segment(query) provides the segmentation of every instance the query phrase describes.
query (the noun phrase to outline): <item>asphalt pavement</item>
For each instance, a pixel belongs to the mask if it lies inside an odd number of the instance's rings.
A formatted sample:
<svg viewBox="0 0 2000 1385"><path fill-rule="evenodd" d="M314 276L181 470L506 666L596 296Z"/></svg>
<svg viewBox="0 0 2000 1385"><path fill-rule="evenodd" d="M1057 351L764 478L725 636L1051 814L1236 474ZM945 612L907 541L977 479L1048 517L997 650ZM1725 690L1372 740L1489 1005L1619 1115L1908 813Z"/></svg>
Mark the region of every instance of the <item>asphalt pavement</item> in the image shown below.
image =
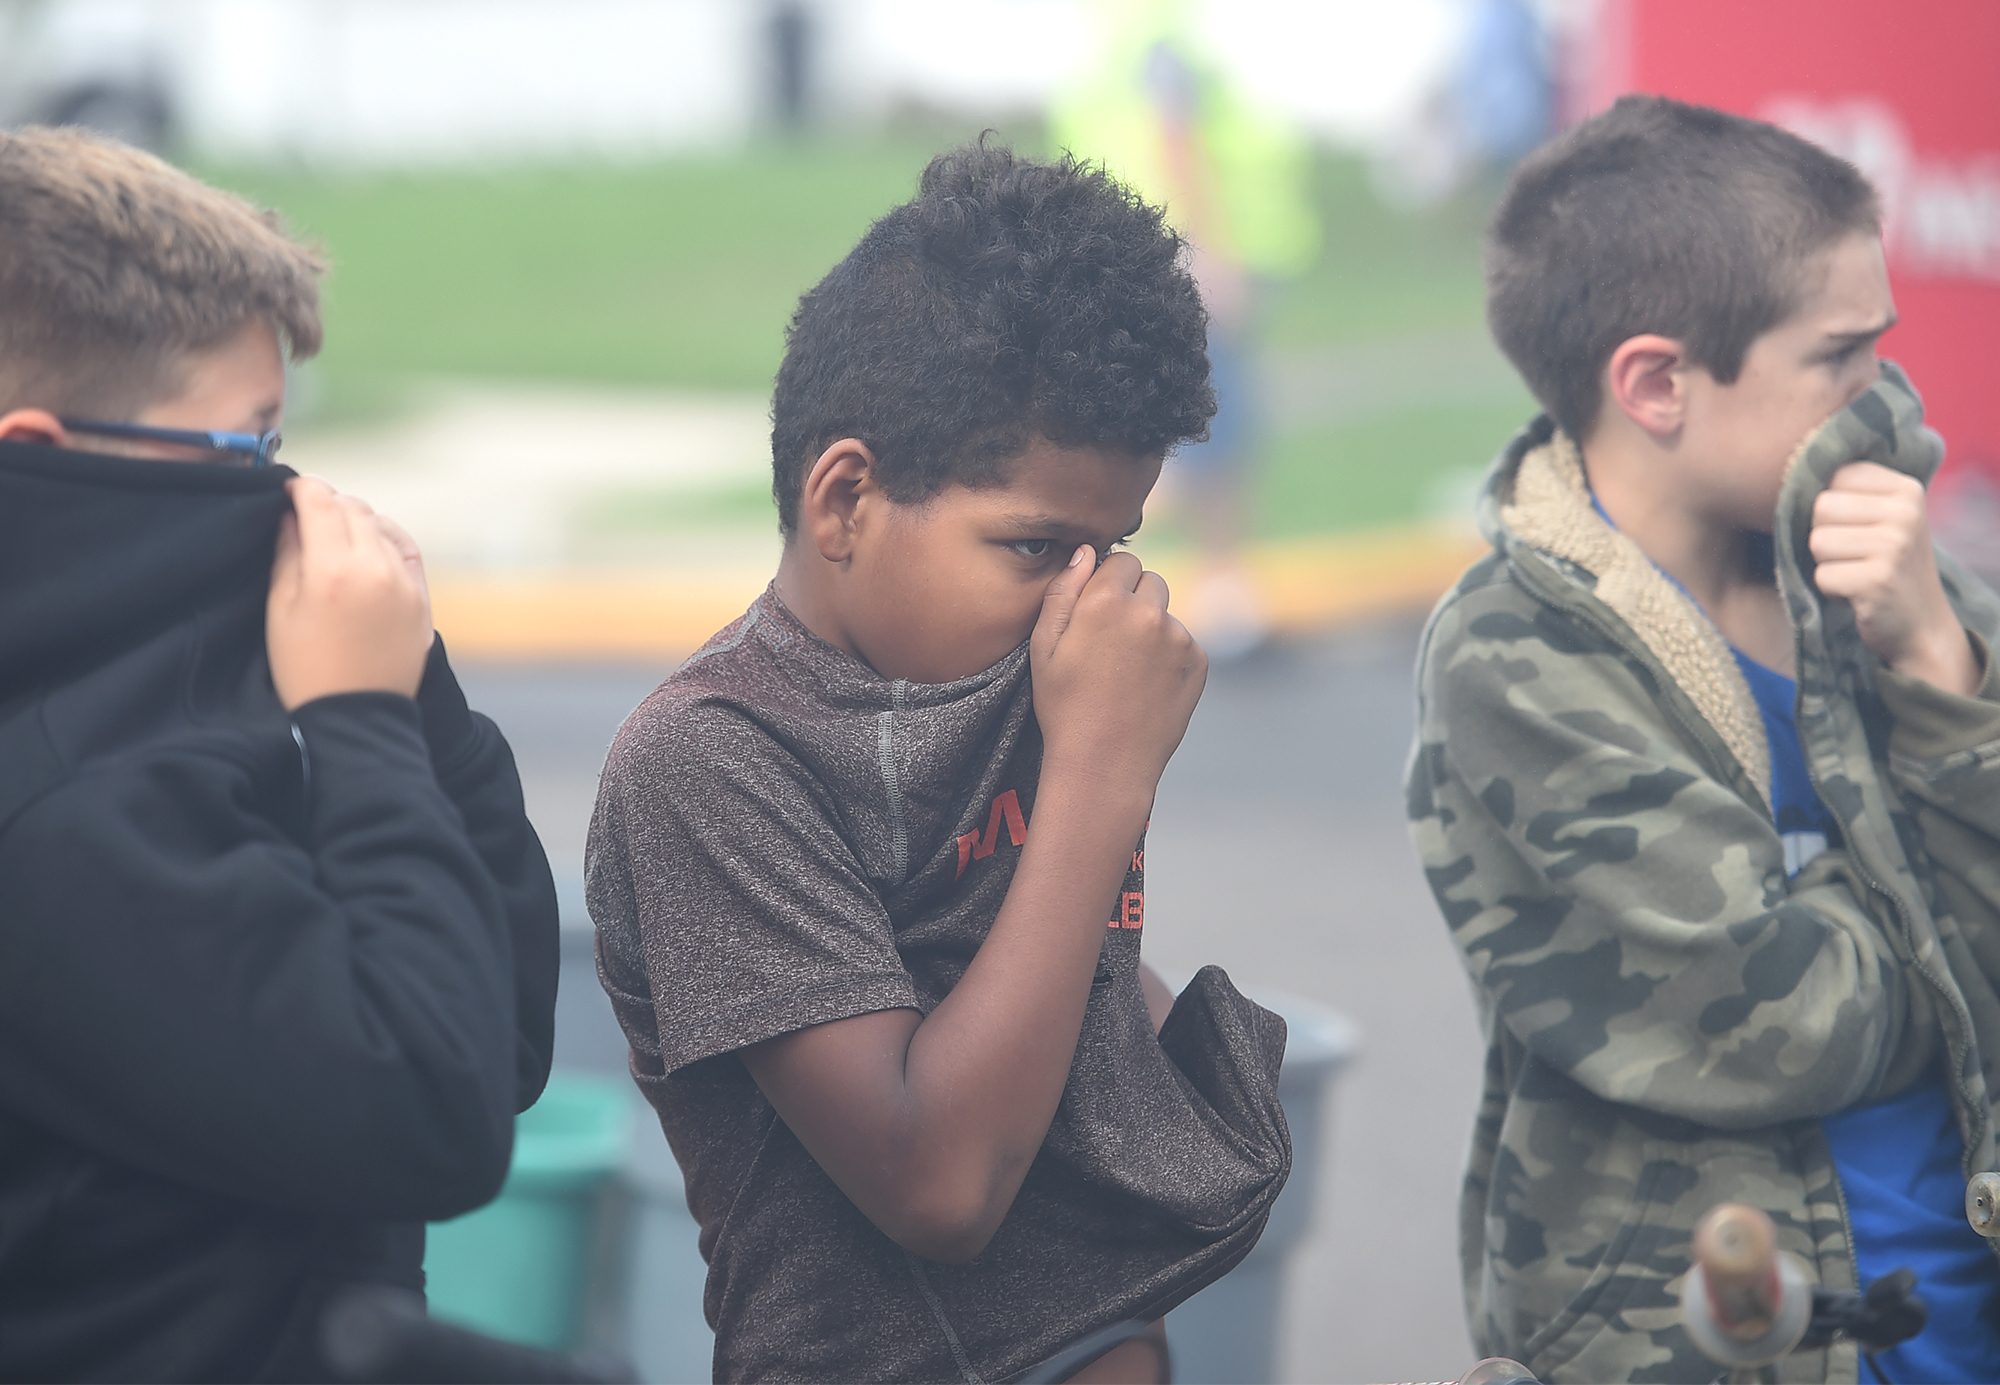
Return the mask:
<svg viewBox="0 0 2000 1385"><path fill-rule="evenodd" d="M1318 1180L1314 1228L1290 1263L1279 1358L1284 1378L1299 1381L1455 1380L1474 1360L1463 1322L1455 1242L1457 1189L1478 1087L1482 1057L1465 980L1406 838L1400 779L1412 722L1410 676L1418 627L1406 620L1289 642L1214 671L1199 711L1162 784L1148 843L1147 956L1169 975L1220 963L1245 991L1280 990L1338 1008L1359 1027L1359 1056L1337 1077L1332 1095L1330 1156L1293 1176ZM579 883L584 836L603 753L621 720L671 668L671 664L473 663L460 668L472 705L496 717L516 748L529 808L565 894L566 924L582 926ZM556 1061L581 1069L623 1071L623 1046L588 964L587 932L567 933Z"/></svg>

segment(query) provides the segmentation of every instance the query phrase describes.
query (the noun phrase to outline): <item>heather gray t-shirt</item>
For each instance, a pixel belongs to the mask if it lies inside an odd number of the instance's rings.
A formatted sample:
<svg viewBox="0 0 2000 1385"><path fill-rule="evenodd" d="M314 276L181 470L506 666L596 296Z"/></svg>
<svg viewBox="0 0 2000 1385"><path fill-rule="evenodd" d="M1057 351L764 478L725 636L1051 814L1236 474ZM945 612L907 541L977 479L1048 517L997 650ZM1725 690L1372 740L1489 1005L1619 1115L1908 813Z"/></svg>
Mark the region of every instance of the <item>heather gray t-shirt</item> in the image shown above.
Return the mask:
<svg viewBox="0 0 2000 1385"><path fill-rule="evenodd" d="M816 1164L757 1089L735 1050L799 1028L887 1008L934 1009L963 973L999 910L1032 820L1041 750L1025 646L978 675L936 686L888 680L816 638L768 591L633 712L606 762L587 850L587 898L598 932L599 971L632 1047L632 1067L683 1169L709 1272L705 1299L718 1379L1004 1380L1106 1324L1163 1313L1234 1265L1254 1244L1289 1170L1291 1146L1276 1091L1285 1027L1208 968L1184 992L1156 1042L1137 978L1143 923L1143 842L1138 843L1106 936L1070 1079L1046 1140L991 1244L972 1262L951 1267L910 1256L871 1224Z"/></svg>

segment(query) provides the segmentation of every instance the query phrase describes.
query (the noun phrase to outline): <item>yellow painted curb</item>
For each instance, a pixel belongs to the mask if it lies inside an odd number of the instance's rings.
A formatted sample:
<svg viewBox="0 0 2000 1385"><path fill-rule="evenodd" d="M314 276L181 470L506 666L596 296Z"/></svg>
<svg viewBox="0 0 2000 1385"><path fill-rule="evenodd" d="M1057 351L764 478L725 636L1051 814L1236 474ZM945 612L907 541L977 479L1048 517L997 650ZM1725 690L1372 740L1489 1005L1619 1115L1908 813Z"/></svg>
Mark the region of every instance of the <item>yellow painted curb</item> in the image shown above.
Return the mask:
<svg viewBox="0 0 2000 1385"><path fill-rule="evenodd" d="M1434 526L1411 527L1267 542L1251 546L1244 561L1272 627L1283 633L1308 633L1359 620L1428 609L1488 547L1476 534ZM1171 585L1192 579L1198 570L1189 555L1164 556L1157 566Z"/></svg>
<svg viewBox="0 0 2000 1385"><path fill-rule="evenodd" d="M641 570L637 571L480 576L462 573L432 577L431 588L434 620L455 656L507 659L681 659L742 613L769 582L770 573Z"/></svg>
<svg viewBox="0 0 2000 1385"><path fill-rule="evenodd" d="M455 656L514 660L671 659L682 658L739 615L769 582L769 571L734 568L481 575L462 572L434 574L431 585L435 620ZM1346 535L1268 542L1251 547L1244 562L1273 626L1283 633L1307 633L1358 620L1420 611L1432 604L1487 547L1462 531L1414 527ZM1197 570L1190 555L1168 554L1156 564L1172 585L1190 581Z"/></svg>

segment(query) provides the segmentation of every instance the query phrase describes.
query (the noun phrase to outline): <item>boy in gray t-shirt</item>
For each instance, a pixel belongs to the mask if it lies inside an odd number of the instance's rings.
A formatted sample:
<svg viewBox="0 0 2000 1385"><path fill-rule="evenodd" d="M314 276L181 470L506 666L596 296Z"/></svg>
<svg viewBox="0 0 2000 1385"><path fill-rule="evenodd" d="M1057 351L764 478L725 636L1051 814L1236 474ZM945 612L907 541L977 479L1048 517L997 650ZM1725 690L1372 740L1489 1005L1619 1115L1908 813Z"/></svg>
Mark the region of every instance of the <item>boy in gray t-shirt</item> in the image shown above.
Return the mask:
<svg viewBox="0 0 2000 1385"><path fill-rule="evenodd" d="M1165 584L1115 547L1135 530L1166 451L1203 433L1212 410L1200 299L1159 213L1092 168L972 147L934 161L915 200L890 212L799 306L776 388L772 453L785 550L772 587L634 712L611 749L592 826L587 875L602 974L632 1046L632 1065L684 1169L705 1255L718 1378L999 1380L1017 1375L1109 1323L1158 1318L1248 1253L1289 1170L1289 1141L1275 1091L1285 1029L1210 968L1176 1000L1142 965L1144 832L1158 780L1200 695L1207 660L1168 610ZM1075 1379L1147 1379L1156 1355L1136 1342L1102 1357Z"/></svg>

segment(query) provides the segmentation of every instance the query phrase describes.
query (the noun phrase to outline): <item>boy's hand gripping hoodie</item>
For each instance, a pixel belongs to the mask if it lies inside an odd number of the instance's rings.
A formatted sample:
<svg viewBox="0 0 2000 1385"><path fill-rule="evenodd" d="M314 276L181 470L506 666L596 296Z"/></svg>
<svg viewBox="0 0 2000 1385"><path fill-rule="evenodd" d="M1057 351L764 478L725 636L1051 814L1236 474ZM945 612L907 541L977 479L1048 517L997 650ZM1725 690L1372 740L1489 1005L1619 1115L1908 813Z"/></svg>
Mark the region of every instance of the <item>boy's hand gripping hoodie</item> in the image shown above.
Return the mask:
<svg viewBox="0 0 2000 1385"><path fill-rule="evenodd" d="M1490 1048L1460 1220L1469 1313L1479 1349L1520 1359L1545 1380L1709 1379L1715 1371L1680 1329L1678 1294L1695 1222L1725 1199L1761 1206L1819 1285L1856 1288L1845 1205L1820 1118L1905 1089L1942 1057L1964 1135L1966 1174L1997 1167L1991 1066L2000 1053L2000 709L2000 601L1945 554L1938 557L1946 591L1985 660L1985 683L1971 699L1889 672L1860 642L1849 606L1817 595L1808 543L1813 502L1840 465L1867 459L1928 481L1943 453L1906 378L1886 363L1880 382L1803 442L1784 483L1775 530L1775 570L1796 631L1797 725L1812 778L1845 838L1790 878L1770 808L1770 758L1755 701L1722 636L1632 542L1595 515L1575 447L1540 418L1498 458L1481 502L1481 525L1495 547L1438 606L1419 657L1419 732L1408 775L1409 815L1426 873L1471 977ZM1856 1351L1846 1343L1782 1361L1781 1379L1856 1379Z"/></svg>
<svg viewBox="0 0 2000 1385"><path fill-rule="evenodd" d="M556 966L556 904L545 857L525 817L510 750L490 721L469 712L439 645L415 701L376 692L326 697L286 714L272 688L263 643L265 597L288 469L240 470L113 458L0 443L0 1379L226 1380L313 1375L321 1298L347 1280L421 1286L422 1222L463 1213L494 1196L508 1168L514 1114L538 1095L549 1065Z"/></svg>

